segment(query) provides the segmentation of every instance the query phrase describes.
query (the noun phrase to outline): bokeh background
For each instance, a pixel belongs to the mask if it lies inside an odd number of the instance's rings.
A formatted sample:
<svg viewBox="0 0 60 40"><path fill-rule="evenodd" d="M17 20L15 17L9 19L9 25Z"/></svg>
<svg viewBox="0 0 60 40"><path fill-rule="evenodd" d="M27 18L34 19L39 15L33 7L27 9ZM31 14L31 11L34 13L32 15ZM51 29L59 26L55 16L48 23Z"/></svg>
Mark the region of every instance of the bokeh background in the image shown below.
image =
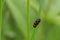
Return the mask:
<svg viewBox="0 0 60 40"><path fill-rule="evenodd" d="M2 0L2 15L3 19L2 22L3 20L2 25L3 23L2 28L2 40L60 40L60 0L30 0L28 3L28 0ZM41 19L41 21L37 27L35 28L33 27L33 23L34 23L36 19Z"/></svg>

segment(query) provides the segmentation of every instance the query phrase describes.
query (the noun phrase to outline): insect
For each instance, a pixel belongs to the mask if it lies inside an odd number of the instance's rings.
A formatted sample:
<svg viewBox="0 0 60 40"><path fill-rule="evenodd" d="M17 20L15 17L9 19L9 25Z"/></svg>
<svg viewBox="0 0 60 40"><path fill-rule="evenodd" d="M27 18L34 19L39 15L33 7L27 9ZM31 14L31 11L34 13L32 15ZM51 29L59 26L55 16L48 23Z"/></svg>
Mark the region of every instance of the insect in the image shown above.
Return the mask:
<svg viewBox="0 0 60 40"><path fill-rule="evenodd" d="M39 24L41 20L39 19L38 19L34 22L33 27L36 28L38 24Z"/></svg>

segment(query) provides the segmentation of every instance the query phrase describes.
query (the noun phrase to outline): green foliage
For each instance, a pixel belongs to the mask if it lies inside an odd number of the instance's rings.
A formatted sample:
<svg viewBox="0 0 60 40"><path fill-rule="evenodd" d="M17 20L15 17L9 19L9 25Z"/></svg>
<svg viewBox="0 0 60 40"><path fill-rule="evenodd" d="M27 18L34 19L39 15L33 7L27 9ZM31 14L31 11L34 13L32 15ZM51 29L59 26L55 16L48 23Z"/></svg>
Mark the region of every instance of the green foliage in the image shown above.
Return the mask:
<svg viewBox="0 0 60 40"><path fill-rule="evenodd" d="M5 40L60 40L60 0L28 0L30 1L24 0L3 0L2 3L2 15L3 13L2 17L3 15L3 20L2 33L2 39ZM37 19L40 18L41 20L40 24L35 28L33 28L33 23L34 23L36 19Z"/></svg>

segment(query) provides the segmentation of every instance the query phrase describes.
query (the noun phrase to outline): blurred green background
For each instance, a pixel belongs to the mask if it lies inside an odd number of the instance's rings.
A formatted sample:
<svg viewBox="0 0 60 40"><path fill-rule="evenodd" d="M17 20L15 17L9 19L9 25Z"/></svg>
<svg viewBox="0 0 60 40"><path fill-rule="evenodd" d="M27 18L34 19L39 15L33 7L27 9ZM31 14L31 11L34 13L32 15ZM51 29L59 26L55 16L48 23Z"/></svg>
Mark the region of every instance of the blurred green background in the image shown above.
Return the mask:
<svg viewBox="0 0 60 40"><path fill-rule="evenodd" d="M2 35L1 33L2 37L2 40L60 40L60 0L29 0L29 3L28 0L2 0L2 20L3 18L2 23L2 29L1 27L2 31ZM34 23L36 19L37 19L40 18L41 20L40 24L35 28L33 28L33 23Z"/></svg>

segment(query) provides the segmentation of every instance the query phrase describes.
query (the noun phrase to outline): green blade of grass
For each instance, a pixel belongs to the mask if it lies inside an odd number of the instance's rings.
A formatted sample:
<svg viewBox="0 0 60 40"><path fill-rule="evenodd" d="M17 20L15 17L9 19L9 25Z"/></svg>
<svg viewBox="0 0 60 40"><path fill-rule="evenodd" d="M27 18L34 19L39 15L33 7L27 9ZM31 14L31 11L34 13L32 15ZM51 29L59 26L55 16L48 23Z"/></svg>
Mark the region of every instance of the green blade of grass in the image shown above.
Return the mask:
<svg viewBox="0 0 60 40"><path fill-rule="evenodd" d="M27 0L27 40L30 40L30 0Z"/></svg>
<svg viewBox="0 0 60 40"><path fill-rule="evenodd" d="M1 40L1 30L2 28L1 29L2 25L2 7L1 3L2 5L2 0L0 0L0 40Z"/></svg>
<svg viewBox="0 0 60 40"><path fill-rule="evenodd" d="M8 1L5 2L9 5L8 6L10 9L12 13L10 13L14 16L13 17L17 24L17 26L19 29L20 30L21 30L24 36L27 37L26 27L27 25L26 24L26 20L25 22L24 18L22 14L24 14L20 12L20 9L19 11L17 7L15 3L15 6L13 2L11 1L13 0L8 0Z"/></svg>

